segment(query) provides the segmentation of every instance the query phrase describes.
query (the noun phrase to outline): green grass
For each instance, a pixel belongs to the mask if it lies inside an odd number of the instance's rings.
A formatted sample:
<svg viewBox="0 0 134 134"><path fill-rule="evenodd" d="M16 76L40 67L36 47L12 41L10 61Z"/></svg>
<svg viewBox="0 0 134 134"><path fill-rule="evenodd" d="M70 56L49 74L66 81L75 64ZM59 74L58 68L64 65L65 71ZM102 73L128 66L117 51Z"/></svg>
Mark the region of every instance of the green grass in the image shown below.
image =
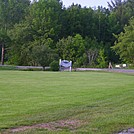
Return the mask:
<svg viewBox="0 0 134 134"><path fill-rule="evenodd" d="M35 72L27 71L0 71L0 131L1 133L6 131L6 129L15 128L21 126L31 125L40 123L44 123L62 120L70 119L75 120L73 119L81 120L85 123L80 127L72 131L66 128L60 131L51 131L40 129L36 129L30 130L26 132L20 132L23 133L38 133L36 134L45 133L67 133L94 134L111 134L116 133L123 129L134 127L134 75L123 74L117 73L95 72L51 72L33 71Z"/></svg>

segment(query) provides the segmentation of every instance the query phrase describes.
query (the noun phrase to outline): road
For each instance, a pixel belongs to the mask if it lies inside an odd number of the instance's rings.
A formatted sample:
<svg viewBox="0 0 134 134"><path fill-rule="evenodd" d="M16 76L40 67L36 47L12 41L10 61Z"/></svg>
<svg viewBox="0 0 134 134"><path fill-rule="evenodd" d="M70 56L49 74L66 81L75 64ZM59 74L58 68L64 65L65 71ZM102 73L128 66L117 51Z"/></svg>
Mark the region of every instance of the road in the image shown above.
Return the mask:
<svg viewBox="0 0 134 134"><path fill-rule="evenodd" d="M100 71L113 72L125 73L134 74L134 69L109 69L105 68L107 69L95 68L76 68L72 70L79 71ZM16 69L32 69L37 68L38 69L42 69L42 67L40 66L16 66ZM0 65L1 66L10 66L8 65ZM46 67L46 69L50 68L51 67Z"/></svg>
<svg viewBox="0 0 134 134"><path fill-rule="evenodd" d="M77 68L76 71L100 71L113 72L125 73L134 74L134 69L107 69L93 68Z"/></svg>

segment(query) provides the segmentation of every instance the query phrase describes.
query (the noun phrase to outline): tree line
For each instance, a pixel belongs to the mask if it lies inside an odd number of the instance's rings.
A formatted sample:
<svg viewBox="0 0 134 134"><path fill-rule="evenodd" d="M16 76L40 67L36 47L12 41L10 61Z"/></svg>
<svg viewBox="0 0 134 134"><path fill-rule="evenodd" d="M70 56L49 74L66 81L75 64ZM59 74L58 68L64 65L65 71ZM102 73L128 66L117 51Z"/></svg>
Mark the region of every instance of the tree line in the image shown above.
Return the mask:
<svg viewBox="0 0 134 134"><path fill-rule="evenodd" d="M75 67L102 67L100 68L106 67L109 61L113 63L122 63L122 62L134 64L134 7L134 0L114 0L107 4L109 8L101 7L94 8L88 7L83 7L79 4L73 4L66 8L60 0L35 0L31 2L30 0L0 0L0 46L1 64L4 64L4 60L7 64L16 65L40 65L44 67L49 66L52 61L58 61L59 59L63 59L72 60Z"/></svg>

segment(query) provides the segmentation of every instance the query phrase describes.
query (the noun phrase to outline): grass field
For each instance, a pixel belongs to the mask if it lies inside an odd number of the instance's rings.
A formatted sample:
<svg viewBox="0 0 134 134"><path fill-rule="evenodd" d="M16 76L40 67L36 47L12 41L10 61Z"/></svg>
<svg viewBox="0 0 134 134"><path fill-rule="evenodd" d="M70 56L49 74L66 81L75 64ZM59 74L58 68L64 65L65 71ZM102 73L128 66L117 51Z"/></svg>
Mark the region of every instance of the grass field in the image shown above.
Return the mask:
<svg viewBox="0 0 134 134"><path fill-rule="evenodd" d="M130 128L134 128L134 75L123 74L117 73L95 72L53 72L31 71L0 71L0 133L13 133L12 128L18 128L21 126L30 126L43 123L47 123L50 125L50 129L37 128L27 129L24 131L15 132L18 133L40 134L47 133L63 133L96 134L114 134L124 129ZM61 121L65 123L68 120L74 122L71 127L66 125L60 126L61 125L56 126L54 130L51 130L51 124L53 124Z"/></svg>

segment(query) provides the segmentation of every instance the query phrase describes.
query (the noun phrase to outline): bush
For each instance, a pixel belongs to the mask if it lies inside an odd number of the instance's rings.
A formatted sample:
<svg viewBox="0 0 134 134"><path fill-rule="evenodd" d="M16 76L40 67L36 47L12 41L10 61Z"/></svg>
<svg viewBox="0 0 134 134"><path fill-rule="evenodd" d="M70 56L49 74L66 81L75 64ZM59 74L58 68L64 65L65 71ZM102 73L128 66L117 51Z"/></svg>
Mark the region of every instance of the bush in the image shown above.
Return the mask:
<svg viewBox="0 0 134 134"><path fill-rule="evenodd" d="M106 57L104 51L104 49L100 49L98 59L97 57L98 67L101 68L105 68L107 65Z"/></svg>
<svg viewBox="0 0 134 134"><path fill-rule="evenodd" d="M25 71L42 71L42 69L40 68L28 68L26 69L20 69L18 70Z"/></svg>
<svg viewBox="0 0 134 134"><path fill-rule="evenodd" d="M14 66L10 66L2 65L4 66L0 66L0 70L16 70L18 69Z"/></svg>
<svg viewBox="0 0 134 134"><path fill-rule="evenodd" d="M59 71L59 62L58 61L54 61L50 63L50 70L53 71Z"/></svg>
<svg viewBox="0 0 134 134"><path fill-rule="evenodd" d="M129 64L128 67L130 69L134 69L134 64Z"/></svg>

